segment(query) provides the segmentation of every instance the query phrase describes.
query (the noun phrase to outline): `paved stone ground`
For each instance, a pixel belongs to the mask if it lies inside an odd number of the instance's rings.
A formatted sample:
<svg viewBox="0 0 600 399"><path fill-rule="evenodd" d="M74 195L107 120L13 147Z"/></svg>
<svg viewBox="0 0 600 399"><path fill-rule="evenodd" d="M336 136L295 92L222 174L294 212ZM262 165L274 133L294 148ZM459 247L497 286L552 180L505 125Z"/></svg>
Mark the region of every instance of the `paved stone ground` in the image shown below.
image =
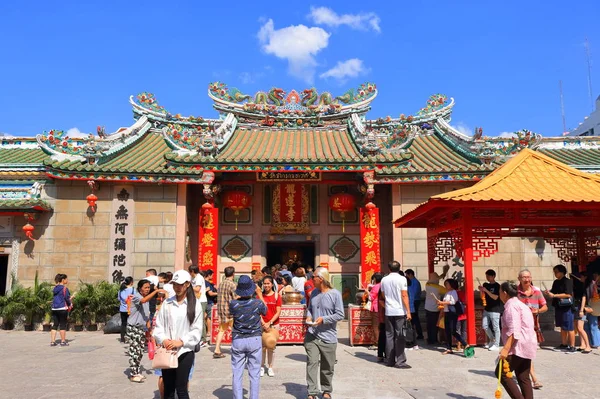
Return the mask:
<svg viewBox="0 0 600 399"><path fill-rule="evenodd" d="M123 346L117 341L117 335L104 335L100 332L68 333L70 347L49 347L49 333L0 331L0 381L2 398L117 398L121 399L158 398L155 376L148 370L148 380L142 384L130 383L126 376L128 362ZM340 323L340 343L337 350L338 358L334 381L335 398L351 399L376 398L380 399L395 398L435 399L442 398L493 398L496 382L492 372L497 354L477 348L475 358L466 359L459 355L443 356L434 348L408 352L409 363L414 367L410 370L391 369L376 363L376 353L363 347L349 347L347 337L347 323ZM590 379L600 363L600 353L597 349L591 354L567 354L541 349L535 363L537 372L544 385L543 389L535 392L536 397L545 399L574 397L579 398L597 398L598 394ZM261 384L261 399L306 398L305 373L305 355L302 346L280 346L276 352L275 378L263 377ZM231 372L229 358L212 360L212 348L201 351L196 359L196 370L190 386L192 398L231 398ZM556 334L547 333L550 343L556 343ZM150 361L145 357L143 364L150 368ZM228 347L224 347L224 352L229 353Z"/></svg>

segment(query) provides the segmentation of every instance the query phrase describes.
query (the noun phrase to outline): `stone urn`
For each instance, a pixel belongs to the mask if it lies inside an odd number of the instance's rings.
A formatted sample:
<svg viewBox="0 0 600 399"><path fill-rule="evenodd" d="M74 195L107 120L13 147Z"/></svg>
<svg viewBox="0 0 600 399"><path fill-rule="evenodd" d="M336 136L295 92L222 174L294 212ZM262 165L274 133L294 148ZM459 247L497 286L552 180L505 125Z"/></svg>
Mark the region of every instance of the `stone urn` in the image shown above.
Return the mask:
<svg viewBox="0 0 600 399"><path fill-rule="evenodd" d="M282 300L283 304L288 305L296 305L300 304L303 298L303 296L301 292L297 291L284 291L282 294Z"/></svg>

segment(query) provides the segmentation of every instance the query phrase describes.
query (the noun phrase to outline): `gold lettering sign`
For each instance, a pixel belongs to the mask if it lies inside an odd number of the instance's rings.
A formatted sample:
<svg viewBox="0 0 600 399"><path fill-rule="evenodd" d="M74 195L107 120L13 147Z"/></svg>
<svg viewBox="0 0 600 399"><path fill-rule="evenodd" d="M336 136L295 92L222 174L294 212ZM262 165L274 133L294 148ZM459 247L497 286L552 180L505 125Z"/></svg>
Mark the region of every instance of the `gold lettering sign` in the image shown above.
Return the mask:
<svg viewBox="0 0 600 399"><path fill-rule="evenodd" d="M321 172L307 171L305 172L257 172L257 181L262 182L294 181L321 181Z"/></svg>

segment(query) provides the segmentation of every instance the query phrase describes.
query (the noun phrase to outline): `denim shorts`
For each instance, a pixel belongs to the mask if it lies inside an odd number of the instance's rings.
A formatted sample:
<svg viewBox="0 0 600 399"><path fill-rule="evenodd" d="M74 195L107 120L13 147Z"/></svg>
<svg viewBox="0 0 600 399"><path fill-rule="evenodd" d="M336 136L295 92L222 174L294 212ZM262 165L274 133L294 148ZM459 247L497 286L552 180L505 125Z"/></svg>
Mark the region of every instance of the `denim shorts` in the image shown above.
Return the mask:
<svg viewBox="0 0 600 399"><path fill-rule="evenodd" d="M568 331L574 331L574 315L570 307L560 308L562 307L555 307L555 325L563 330Z"/></svg>

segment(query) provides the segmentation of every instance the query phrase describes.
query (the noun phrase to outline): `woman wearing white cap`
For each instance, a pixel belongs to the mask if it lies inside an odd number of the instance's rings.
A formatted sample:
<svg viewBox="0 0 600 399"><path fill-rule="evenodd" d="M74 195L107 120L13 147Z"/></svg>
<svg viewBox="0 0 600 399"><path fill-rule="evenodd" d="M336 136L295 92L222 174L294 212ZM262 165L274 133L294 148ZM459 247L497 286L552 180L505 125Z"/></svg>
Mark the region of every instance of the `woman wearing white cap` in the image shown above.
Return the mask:
<svg viewBox="0 0 600 399"><path fill-rule="evenodd" d="M164 391L164 399L174 399L176 391L179 399L189 399L189 393L187 387L190 370L194 362L195 356L194 349L201 339L203 324L203 314L200 302L196 300L195 294L191 285L191 276L186 270L180 270L174 273L172 281L171 280L176 295L165 300L156 318L156 325L153 335L157 343L167 349L177 351L178 365L177 369L163 369Z"/></svg>

